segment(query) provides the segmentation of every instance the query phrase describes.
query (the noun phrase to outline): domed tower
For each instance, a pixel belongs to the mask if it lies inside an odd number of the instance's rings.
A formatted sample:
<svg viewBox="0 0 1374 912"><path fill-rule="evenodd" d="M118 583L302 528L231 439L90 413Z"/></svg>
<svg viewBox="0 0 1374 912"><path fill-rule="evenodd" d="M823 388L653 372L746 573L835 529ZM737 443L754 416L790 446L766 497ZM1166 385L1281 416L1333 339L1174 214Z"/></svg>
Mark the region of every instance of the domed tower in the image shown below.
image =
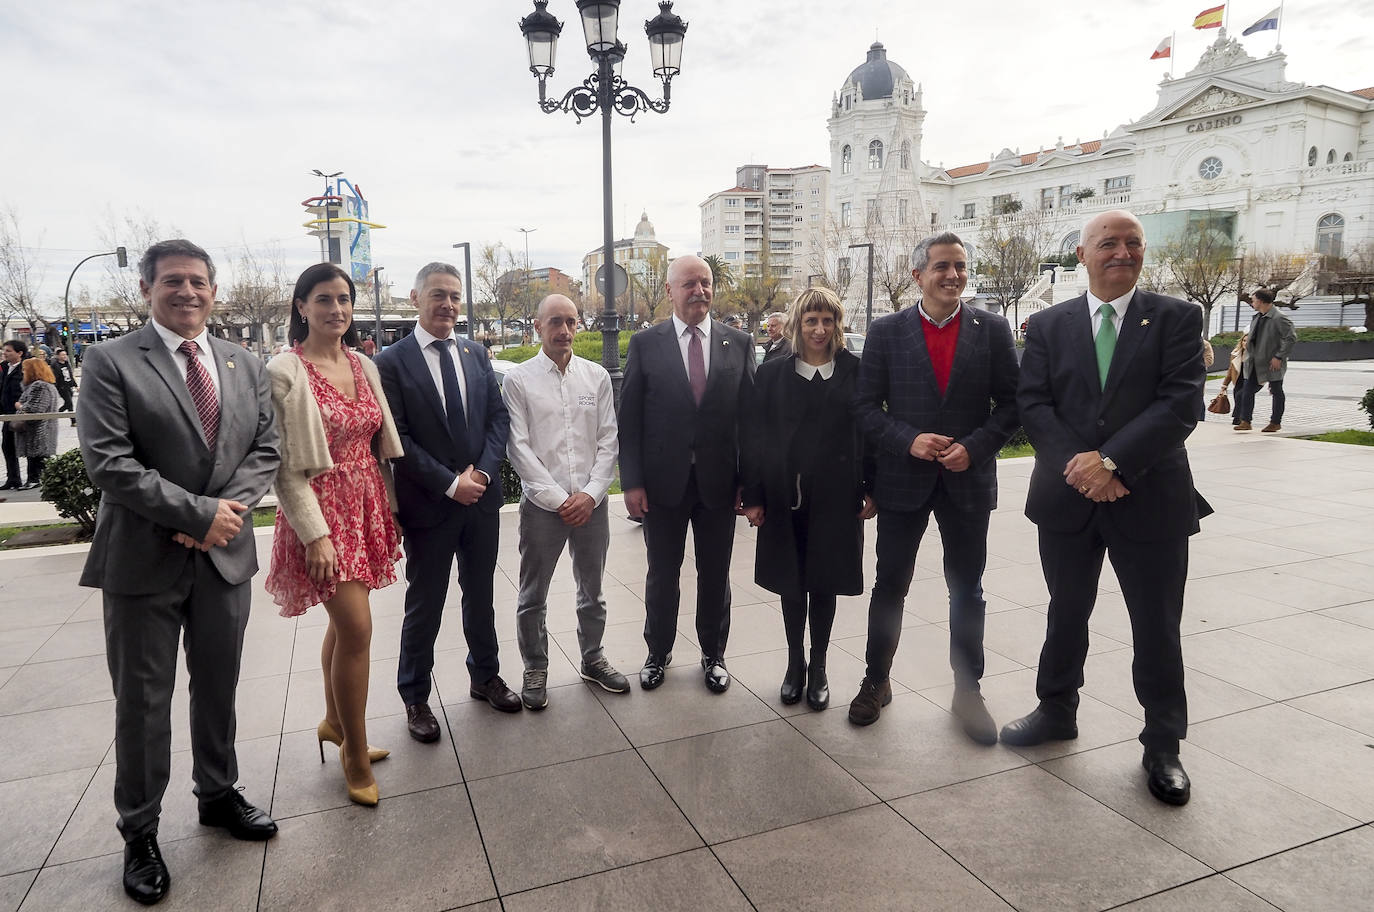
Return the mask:
<svg viewBox="0 0 1374 912"><path fill-rule="evenodd" d="M891 311L890 297L879 285L894 286L910 274L906 259L915 243L929 232L930 214L920 189L922 128L925 115L921 89L902 66L888 59L884 45L876 41L868 50L865 62L853 69L832 99L832 112L827 122L831 146L830 217L832 258L844 259L848 243L872 242L874 246L874 314ZM852 279L846 298L850 307L865 297L866 251L852 250ZM838 263L836 273L844 273L844 263ZM903 307L909 298L906 292L901 293Z"/></svg>

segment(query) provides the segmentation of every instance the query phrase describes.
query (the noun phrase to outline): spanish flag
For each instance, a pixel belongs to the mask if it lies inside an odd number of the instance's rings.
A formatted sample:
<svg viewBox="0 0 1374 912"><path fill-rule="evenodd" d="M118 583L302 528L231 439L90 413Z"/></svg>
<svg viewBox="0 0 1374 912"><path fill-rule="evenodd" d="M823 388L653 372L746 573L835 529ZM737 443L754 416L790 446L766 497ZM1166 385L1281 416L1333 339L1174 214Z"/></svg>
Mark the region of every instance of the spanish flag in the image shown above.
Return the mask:
<svg viewBox="0 0 1374 912"><path fill-rule="evenodd" d="M1208 9L1198 14L1192 26L1196 29L1218 28L1222 26L1225 5L1223 4L1212 8Z"/></svg>

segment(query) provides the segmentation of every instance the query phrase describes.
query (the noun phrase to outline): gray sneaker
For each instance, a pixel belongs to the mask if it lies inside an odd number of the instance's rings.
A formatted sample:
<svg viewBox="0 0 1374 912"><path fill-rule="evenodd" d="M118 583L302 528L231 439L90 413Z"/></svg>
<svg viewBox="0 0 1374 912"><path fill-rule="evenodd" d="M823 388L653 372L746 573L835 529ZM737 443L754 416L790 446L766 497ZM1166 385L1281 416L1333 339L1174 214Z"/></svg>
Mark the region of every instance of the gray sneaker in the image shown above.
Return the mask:
<svg viewBox="0 0 1374 912"><path fill-rule="evenodd" d="M528 710L540 710L546 707L548 702L547 693L547 670L541 669L532 669L524 671L521 697L521 701Z"/></svg>
<svg viewBox="0 0 1374 912"><path fill-rule="evenodd" d="M584 663L580 669L580 675L584 680L597 684L607 691L614 693L625 693L629 691L630 687L626 677L611 666L608 660L604 657L589 665Z"/></svg>

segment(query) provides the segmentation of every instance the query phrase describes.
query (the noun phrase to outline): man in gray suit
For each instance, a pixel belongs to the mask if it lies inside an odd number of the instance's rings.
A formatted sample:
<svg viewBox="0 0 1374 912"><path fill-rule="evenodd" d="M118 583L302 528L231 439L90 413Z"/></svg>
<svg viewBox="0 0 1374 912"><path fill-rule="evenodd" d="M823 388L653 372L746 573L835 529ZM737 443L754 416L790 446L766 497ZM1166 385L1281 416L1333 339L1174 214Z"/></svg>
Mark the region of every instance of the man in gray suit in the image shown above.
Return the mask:
<svg viewBox="0 0 1374 912"><path fill-rule="evenodd" d="M277 833L275 822L236 791L235 692L257 558L249 511L269 489L279 464L278 438L266 371L253 354L209 335L205 328L215 298L214 266L206 251L186 240L168 240L149 246L140 263L140 291L150 307L151 321L140 330L87 349L78 412L83 460L103 499L81 584L102 589L107 655L116 701L114 798L125 846L123 884L128 896L149 905L165 897L170 881L156 841L162 798L169 779L171 754L170 703L183 628L191 697L190 714L193 774L201 824L226 828L236 839L263 840Z"/></svg>

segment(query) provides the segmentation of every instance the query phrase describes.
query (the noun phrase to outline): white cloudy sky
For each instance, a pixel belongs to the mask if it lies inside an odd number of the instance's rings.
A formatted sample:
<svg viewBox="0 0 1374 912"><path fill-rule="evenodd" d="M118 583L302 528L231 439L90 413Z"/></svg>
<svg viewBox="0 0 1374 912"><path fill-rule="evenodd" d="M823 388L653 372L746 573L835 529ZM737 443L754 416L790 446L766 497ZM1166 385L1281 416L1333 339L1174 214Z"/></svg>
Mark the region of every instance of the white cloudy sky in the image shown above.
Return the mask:
<svg viewBox="0 0 1374 912"><path fill-rule="evenodd" d="M0 147L0 204L16 210L49 294L58 299L72 264L100 247L100 226L109 215L143 214L176 227L223 260L242 247L279 243L293 270L318 258L318 243L304 234L299 201L320 191L310 169L341 170L370 198L373 218L390 226L374 235L374 261L387 267L402 295L416 267L451 255L454 241L502 242L521 251L528 226L531 260L578 274L583 253L601 243L600 121L540 113L517 21L533 7L527 0L401 0L397 2L238 0L213 5L199 0L50 1L0 4L0 75L8 88ZM980 161L997 150L1091 139L1150 110L1168 62L1147 60L1160 37L1177 30L1176 63L1181 75L1217 33L1191 30L1192 17L1212 1L1023 3L1016 0L979 0L943 5L866 0L677 0L675 11L691 24L670 113L614 123L616 234L626 236L644 209L675 254L698 248L700 201L732 183L737 164L827 164L829 99L875 38L924 86L927 111L922 158L949 166ZM1282 38L1290 79L1349 90L1374 85L1374 36L1363 2L1296 0L1286 5ZM552 0L551 11L566 22L550 92L560 94L590 72L572 0ZM642 22L658 11L653 0L623 0L621 35L630 45L626 77L652 89ZM1233 2L1233 34L1266 12L1276 0ZM1243 40L1256 56L1273 49L1273 31ZM84 266L76 284L99 282L100 267Z"/></svg>

